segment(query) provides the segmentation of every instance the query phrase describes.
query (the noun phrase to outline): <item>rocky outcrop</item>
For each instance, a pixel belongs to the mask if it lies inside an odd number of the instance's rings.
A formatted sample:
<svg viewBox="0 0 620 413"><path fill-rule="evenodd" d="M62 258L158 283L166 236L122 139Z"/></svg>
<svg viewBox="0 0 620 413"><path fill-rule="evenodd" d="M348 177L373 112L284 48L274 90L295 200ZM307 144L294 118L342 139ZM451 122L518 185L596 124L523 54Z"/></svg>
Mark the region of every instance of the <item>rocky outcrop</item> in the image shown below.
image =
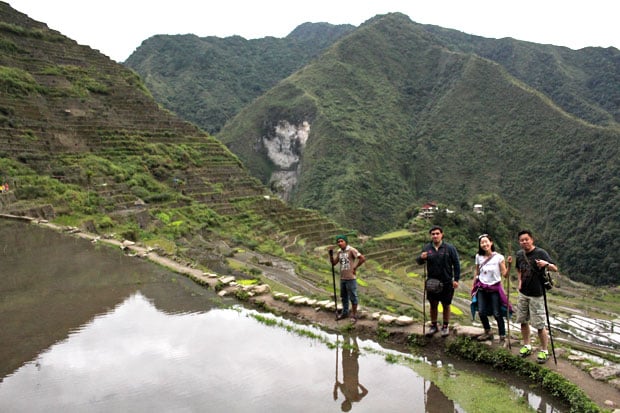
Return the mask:
<svg viewBox="0 0 620 413"><path fill-rule="evenodd" d="M293 190L296 185L298 180L301 157L309 135L310 129L310 124L305 121L298 125L292 125L288 121L282 120L275 127L273 136L268 136L263 138L262 142L267 152L268 157L278 169L272 173L269 184L273 191L284 200L288 201Z"/></svg>

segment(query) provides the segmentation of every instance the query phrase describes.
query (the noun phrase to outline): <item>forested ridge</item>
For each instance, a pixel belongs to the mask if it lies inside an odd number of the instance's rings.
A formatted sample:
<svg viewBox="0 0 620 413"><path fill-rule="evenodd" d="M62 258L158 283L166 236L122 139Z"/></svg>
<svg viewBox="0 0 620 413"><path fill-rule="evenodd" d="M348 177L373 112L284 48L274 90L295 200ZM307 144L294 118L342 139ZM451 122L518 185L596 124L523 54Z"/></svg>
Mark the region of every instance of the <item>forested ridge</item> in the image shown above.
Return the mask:
<svg viewBox="0 0 620 413"><path fill-rule="evenodd" d="M517 209L539 238L555 251L562 268L577 279L600 283L617 282L619 221L618 212L618 161L620 82L620 52L615 48L589 48L578 50L507 39L488 39L434 26L416 24L403 14L395 13L371 18L248 104L216 136L229 146L261 181L268 185L278 167L268 158L260 140L274 135L274 127L284 120L296 126L305 121L310 124L310 136L299 161L298 180L291 197L292 205L319 210L347 226L375 235L402 226L406 222L405 213L432 199L454 210L467 211L481 194L496 194ZM201 76L211 72L205 67L196 67ZM264 68L254 66L247 73L260 73Z"/></svg>
<svg viewBox="0 0 620 413"><path fill-rule="evenodd" d="M247 40L239 36L220 38L212 36L201 38L195 35L157 35L145 40L124 63L142 75L147 86L155 98L169 109L211 133L215 133L243 107L275 85L282 79L300 68L339 38L355 28L350 25L332 25L324 23L307 23L299 26L285 38L268 37L260 39Z"/></svg>

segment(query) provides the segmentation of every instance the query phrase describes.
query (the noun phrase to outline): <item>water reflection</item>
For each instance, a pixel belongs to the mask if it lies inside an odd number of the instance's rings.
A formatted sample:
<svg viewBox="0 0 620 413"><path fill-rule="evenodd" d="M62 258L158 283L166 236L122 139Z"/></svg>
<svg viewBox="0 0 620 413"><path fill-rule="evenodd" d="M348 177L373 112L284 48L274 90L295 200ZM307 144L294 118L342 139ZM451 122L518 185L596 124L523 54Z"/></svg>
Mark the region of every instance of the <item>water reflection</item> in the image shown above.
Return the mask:
<svg viewBox="0 0 620 413"><path fill-rule="evenodd" d="M342 382L339 381L338 368L338 362L336 362L336 380L334 385L333 394L334 400L338 400L338 389L344 398L341 404L341 411L346 412L351 410L353 402L359 402L369 392L363 385L359 383L359 359L360 352L356 337L349 334L344 336L344 340L342 344Z"/></svg>
<svg viewBox="0 0 620 413"><path fill-rule="evenodd" d="M438 388L432 381L425 382L425 413L451 413L458 412L460 411L455 409L454 402L443 394L439 388Z"/></svg>
<svg viewBox="0 0 620 413"><path fill-rule="evenodd" d="M140 260L123 256L118 249L94 246L89 242L28 225L0 222L0 257L3 264L0 278L0 412L108 412L113 411L150 412L240 412L307 411L336 412L349 410L359 412L465 412L457 402L465 404L462 400L451 401L429 379L445 389L436 378L453 379L428 363L386 361L386 354L392 354L376 343L351 334L344 338L303 325L311 334L294 334L296 324L269 314L265 316L286 324L284 328L270 328L255 317L256 312L244 309L220 309L220 297L183 277ZM508 401L505 405L511 413L525 408ZM531 390L520 390L532 407Z"/></svg>
<svg viewBox="0 0 620 413"><path fill-rule="evenodd" d="M512 390L521 397L525 399L532 408L538 413L561 413L562 411L558 408L547 402L539 395L533 392L526 392L522 389L512 387Z"/></svg>
<svg viewBox="0 0 620 413"><path fill-rule="evenodd" d="M139 291L154 300L159 308L171 311L203 311L217 304L216 295L200 287L185 277L177 275L163 268L138 259L124 256L119 249L100 245L93 245L89 241L75 238L19 222L0 220L0 326L0 377L7 375L58 341L66 339L68 332L87 323L99 314L105 314L121 303L129 296Z"/></svg>
<svg viewBox="0 0 620 413"><path fill-rule="evenodd" d="M281 329L267 328L242 309L212 310L201 313L168 314L157 310L151 301L137 292L107 314L98 316L15 371L0 383L0 411L33 412L70 411L222 411L231 412L262 411L335 411L333 401L325 392L325 367L333 364L333 352L320 341L304 338ZM423 401L406 390L419 387L420 377L409 368L387 363L379 354L364 355L364 374L359 374L359 347L349 347L342 355L342 381L337 381L337 387L345 396L345 403L356 401L357 411L410 411L423 410ZM376 389L374 398L367 390L352 394L360 380L365 380L370 388Z"/></svg>

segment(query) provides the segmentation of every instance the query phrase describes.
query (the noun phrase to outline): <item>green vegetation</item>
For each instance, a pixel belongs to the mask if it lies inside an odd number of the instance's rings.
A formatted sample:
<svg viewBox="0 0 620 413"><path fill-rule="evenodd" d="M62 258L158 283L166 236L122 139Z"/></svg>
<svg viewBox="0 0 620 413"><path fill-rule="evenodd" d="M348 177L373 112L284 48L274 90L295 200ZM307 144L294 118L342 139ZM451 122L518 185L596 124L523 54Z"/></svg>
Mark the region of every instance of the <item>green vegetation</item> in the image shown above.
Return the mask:
<svg viewBox="0 0 620 413"><path fill-rule="evenodd" d="M513 392L507 392L505 382L468 371L456 371L447 369L427 368L415 366L417 370L428 370L425 377L439 387L448 398L457 402L461 408L467 411L495 412L500 413L533 412L532 408L527 401Z"/></svg>
<svg viewBox="0 0 620 413"><path fill-rule="evenodd" d="M49 30L45 27L26 27L16 24L9 22L0 22L0 32L12 33L17 35L52 42L59 42L66 41L66 37L63 36L55 32Z"/></svg>
<svg viewBox="0 0 620 413"><path fill-rule="evenodd" d="M304 151L298 184L290 196L292 205L318 210L344 225L374 235L402 227L407 214L431 199L454 211L465 213L486 194L495 194L514 208L519 222L527 224L538 240L553 252L562 270L576 279L594 284L616 284L620 227L615 205L620 201L617 111L608 104L619 88L606 92L599 102L587 84L593 78L612 85L611 71L597 70L591 76L563 77L561 84L519 67L515 74L531 74L514 78L513 69L480 57L497 45L491 41L477 43L475 50L463 50L465 41L454 32L444 32L442 44L423 27L396 13L370 20L302 69L287 78L242 110L217 136L237 154L254 174L267 184L276 168L253 137L273 135L273 126L284 120L294 125L306 120L310 125L310 137ZM570 73L587 70L589 57L597 50L554 54L559 48L545 46L538 57L534 49L522 54L527 68L545 66L547 72ZM603 126L592 126L592 118L579 111L577 107L596 107L596 113L607 115ZM554 101L545 94L550 89L555 95L579 97L581 103L566 108L567 100ZM605 67L617 50L598 50ZM556 67L541 64L553 54L562 64ZM583 245L592 246L584 256ZM513 221L504 225L514 229Z"/></svg>
<svg viewBox="0 0 620 413"><path fill-rule="evenodd" d="M435 26L424 26L427 31L453 50L468 53L473 53L496 62L506 68L511 75L535 89L542 91L557 105L567 112L590 123L606 126L615 126L620 120L617 106L612 102L618 99L620 92L613 77L617 70L613 62L617 52L612 49L588 48L576 51L566 48L520 41L508 38L499 40L489 39Z"/></svg>
<svg viewBox="0 0 620 413"><path fill-rule="evenodd" d="M146 40L124 63L142 76L155 98L167 108L211 133L217 133L224 124L245 106L289 75L303 66L338 39L353 30L353 26L345 25L336 26L325 23L308 23L299 27L286 38L280 39L271 37L249 40L236 36L226 38L208 37L200 38L194 35L157 35Z"/></svg>
<svg viewBox="0 0 620 413"><path fill-rule="evenodd" d="M0 89L3 93L16 95L33 93L39 89L39 86L34 78L28 73L20 69L10 67L0 66Z"/></svg>
<svg viewBox="0 0 620 413"><path fill-rule="evenodd" d="M560 375L540 365L536 364L514 355L504 349L491 350L486 346L469 338L462 337L448 343L448 351L462 358L491 365L495 368L505 372L512 372L528 378L533 382L539 384L552 394L567 402L570 407L570 412L578 413L601 412L600 408L588 398L582 390L576 385Z"/></svg>
<svg viewBox="0 0 620 413"><path fill-rule="evenodd" d="M87 70L81 67L70 65L64 65L60 66L46 67L43 73L47 75L55 75L65 77L72 85L71 93L76 96L86 97L88 93L94 93L105 94L109 93L109 88L103 83L94 77L89 75ZM98 76L95 73L94 76Z"/></svg>
<svg viewBox="0 0 620 413"><path fill-rule="evenodd" d="M6 86L31 93L4 96L0 104L2 125L10 125L1 174L12 179L18 198L11 208L24 211L39 205L53 205L57 221L77 224L93 221L95 229L142 241L166 240L177 244L173 250L208 265L199 248L190 245L214 236L259 252L293 259L299 272L321 286L329 286L329 269L317 264L316 245L326 245L338 227L353 228L372 235L390 234L359 244L375 260L376 268L361 276L372 302L384 308L410 307L412 301L400 292L416 286L411 256L427 239L428 221L415 219L422 203L429 199L438 199L440 208L432 221L446 226L447 238L460 249L465 269L470 267L478 233L491 232L502 252L515 251L515 231L525 226L533 228L539 244L550 251L564 273L588 283L604 284L616 282L618 220L613 220L618 191L615 133L610 129L594 128L561 114L547 99L497 65L462 51L446 54L423 29L398 13L375 18L358 28L339 27L322 37L312 24L295 31L287 41L313 43L318 37L325 52L257 99L221 132L252 171L266 180L275 167L258 152L240 152L241 148L253 150L244 137L264 134L283 117L292 122L311 121L311 138L304 154L304 168L292 204L309 207L291 214L280 202L260 199L267 191L248 175L240 161L226 147L154 105L134 73L95 55L83 65L60 63L55 58L72 52L67 43L41 37L39 46L19 30L8 30L5 40L19 49L41 47L51 58L33 62L31 72L9 52L3 71ZM156 36L155 44L185 42L187 50L199 44L218 44L249 52L262 42L228 39ZM474 203L482 203L486 212L480 216L470 213ZM544 161L550 158L563 160L560 168ZM66 90L75 90L83 100L76 102ZM594 247L585 256L581 253L584 243ZM350 151L331 150L344 145L356 148ZM331 216L338 224L326 220L315 211ZM232 55L217 63L229 67ZM149 47L135 55L150 56ZM539 180L532 191L532 172ZM182 53L190 62L198 55ZM427 106L431 95L438 105ZM542 137L548 145L539 148Z"/></svg>

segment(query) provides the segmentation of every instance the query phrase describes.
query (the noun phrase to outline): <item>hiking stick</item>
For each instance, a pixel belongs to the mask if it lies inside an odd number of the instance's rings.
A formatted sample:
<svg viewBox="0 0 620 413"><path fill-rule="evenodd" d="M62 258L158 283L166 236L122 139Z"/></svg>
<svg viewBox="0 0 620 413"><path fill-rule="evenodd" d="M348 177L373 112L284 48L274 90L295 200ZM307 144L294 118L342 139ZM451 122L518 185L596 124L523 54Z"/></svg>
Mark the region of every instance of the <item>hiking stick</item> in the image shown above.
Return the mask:
<svg viewBox="0 0 620 413"><path fill-rule="evenodd" d="M546 293L546 289L543 285L543 294L545 310L549 336L554 362L557 366L557 361L555 351L553 339L551 332L551 330L549 314L547 303Z"/></svg>
<svg viewBox="0 0 620 413"><path fill-rule="evenodd" d="M507 315L506 319L507 323L507 334L508 348L511 349L510 323L510 305L511 307L510 298L510 274L511 266L512 262L509 262L507 266Z"/></svg>
<svg viewBox="0 0 620 413"><path fill-rule="evenodd" d="M427 278L426 269L426 260L423 265L424 270L423 289L423 303L422 301L423 309L423 335L425 335L426 315L425 307L426 295L426 276Z"/></svg>
<svg viewBox="0 0 620 413"><path fill-rule="evenodd" d="M329 252L331 266L332 274L333 285L334 297L335 309L336 319L338 319L337 298L336 290L335 273L333 261L333 250L330 249Z"/></svg>
<svg viewBox="0 0 620 413"><path fill-rule="evenodd" d="M511 304L510 299L510 288L511 274L510 275L512 260L507 263L507 311L506 315L507 315L506 319L507 323L507 332L508 348L511 349L510 323L511 320L510 311ZM508 249L508 255L512 258L512 249L509 244Z"/></svg>

